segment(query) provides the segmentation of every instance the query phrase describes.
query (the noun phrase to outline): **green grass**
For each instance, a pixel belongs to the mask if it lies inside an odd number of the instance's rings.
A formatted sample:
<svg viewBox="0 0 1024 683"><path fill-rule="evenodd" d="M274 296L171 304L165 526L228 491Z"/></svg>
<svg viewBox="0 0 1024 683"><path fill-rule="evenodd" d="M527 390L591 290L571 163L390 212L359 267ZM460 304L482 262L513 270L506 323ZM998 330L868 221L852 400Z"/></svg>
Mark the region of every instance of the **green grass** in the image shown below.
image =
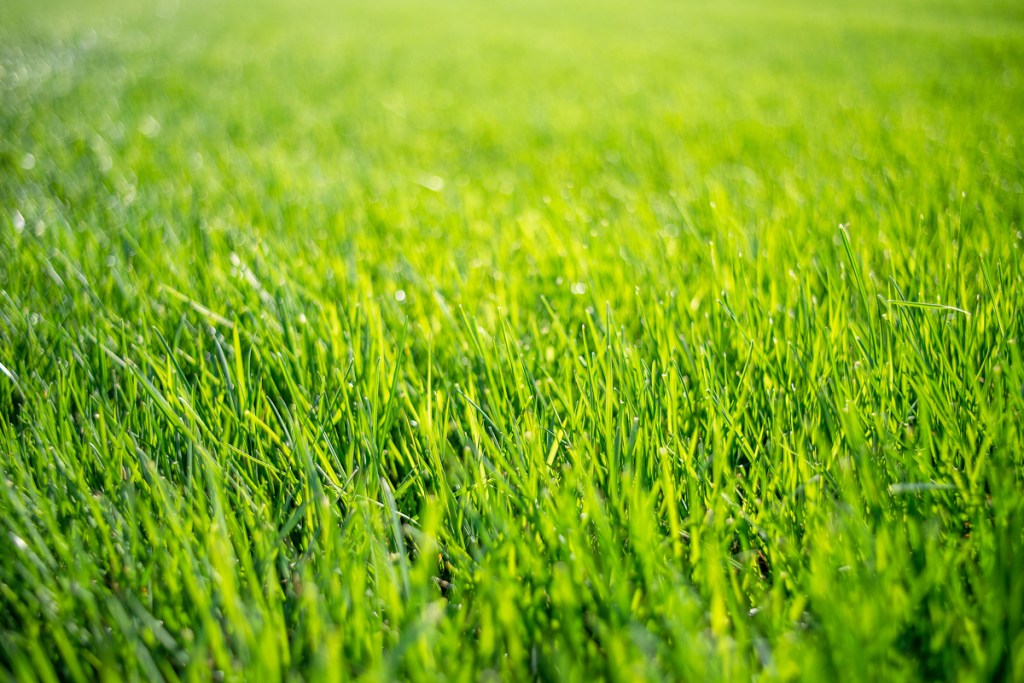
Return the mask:
<svg viewBox="0 0 1024 683"><path fill-rule="evenodd" d="M748 680L1024 680L1024 193L1024 6L1015 0L698 2L582 0L139 3L5 1L0 7L0 677L28 680Z"/></svg>

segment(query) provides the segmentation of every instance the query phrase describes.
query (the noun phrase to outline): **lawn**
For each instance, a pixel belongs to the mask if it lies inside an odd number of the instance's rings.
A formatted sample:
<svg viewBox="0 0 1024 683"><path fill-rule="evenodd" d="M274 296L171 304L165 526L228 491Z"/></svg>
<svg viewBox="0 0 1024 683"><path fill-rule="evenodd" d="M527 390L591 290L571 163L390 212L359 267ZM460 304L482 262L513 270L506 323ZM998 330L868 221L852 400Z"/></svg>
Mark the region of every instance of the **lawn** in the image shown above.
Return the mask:
<svg viewBox="0 0 1024 683"><path fill-rule="evenodd" d="M0 680L817 681L1024 680L1024 6L1017 0L723 0L543 0L47 1L5 0L0 5Z"/></svg>

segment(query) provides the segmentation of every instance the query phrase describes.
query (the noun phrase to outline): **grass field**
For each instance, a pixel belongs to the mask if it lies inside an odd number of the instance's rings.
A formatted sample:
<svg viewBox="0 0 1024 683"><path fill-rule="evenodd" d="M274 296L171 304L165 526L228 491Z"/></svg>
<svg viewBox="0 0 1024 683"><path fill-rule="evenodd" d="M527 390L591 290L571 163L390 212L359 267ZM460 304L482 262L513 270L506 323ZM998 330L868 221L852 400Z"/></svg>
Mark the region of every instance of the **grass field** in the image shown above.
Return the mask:
<svg viewBox="0 0 1024 683"><path fill-rule="evenodd" d="M18 680L533 680L573 681L1024 680L1024 6L1018 0L696 1L642 0L171 2L4 0L0 5L0 676Z"/></svg>

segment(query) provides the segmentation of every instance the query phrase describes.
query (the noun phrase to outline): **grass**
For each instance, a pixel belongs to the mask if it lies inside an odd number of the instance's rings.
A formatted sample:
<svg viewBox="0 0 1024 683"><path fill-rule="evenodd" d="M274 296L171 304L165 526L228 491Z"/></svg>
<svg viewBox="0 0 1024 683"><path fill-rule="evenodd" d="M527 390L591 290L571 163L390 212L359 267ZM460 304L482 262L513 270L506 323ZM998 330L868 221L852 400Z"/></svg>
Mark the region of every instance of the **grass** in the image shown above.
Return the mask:
<svg viewBox="0 0 1024 683"><path fill-rule="evenodd" d="M1024 366L1020 347L1024 328L1024 9L1013 0L633 2L415 2L33 3L9 0L0 11L0 677L36 680L1024 680Z"/></svg>

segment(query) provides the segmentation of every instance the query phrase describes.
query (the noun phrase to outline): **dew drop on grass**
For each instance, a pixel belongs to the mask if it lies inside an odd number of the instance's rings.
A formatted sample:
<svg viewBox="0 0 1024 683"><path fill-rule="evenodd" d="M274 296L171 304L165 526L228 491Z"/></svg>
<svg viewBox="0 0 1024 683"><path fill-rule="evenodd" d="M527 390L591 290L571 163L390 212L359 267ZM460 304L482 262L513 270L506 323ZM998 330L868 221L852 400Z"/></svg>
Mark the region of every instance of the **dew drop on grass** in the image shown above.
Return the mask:
<svg viewBox="0 0 1024 683"><path fill-rule="evenodd" d="M152 138L158 134L161 128L160 123L151 115L147 115L142 121L139 126L139 130L142 135L148 138Z"/></svg>
<svg viewBox="0 0 1024 683"><path fill-rule="evenodd" d="M36 165L36 159L34 155L30 153L26 153L22 158L20 164L21 168L25 170L29 170L33 169Z"/></svg>
<svg viewBox="0 0 1024 683"><path fill-rule="evenodd" d="M400 303L406 301L406 294L404 290L400 289L395 292L394 297Z"/></svg>
<svg viewBox="0 0 1024 683"><path fill-rule="evenodd" d="M26 224L24 216L17 210L15 210L12 217L12 221L14 229L18 232L23 232Z"/></svg>
<svg viewBox="0 0 1024 683"><path fill-rule="evenodd" d="M434 192L439 192L444 189L445 184L444 179L436 175L421 175L415 182L425 188Z"/></svg>

